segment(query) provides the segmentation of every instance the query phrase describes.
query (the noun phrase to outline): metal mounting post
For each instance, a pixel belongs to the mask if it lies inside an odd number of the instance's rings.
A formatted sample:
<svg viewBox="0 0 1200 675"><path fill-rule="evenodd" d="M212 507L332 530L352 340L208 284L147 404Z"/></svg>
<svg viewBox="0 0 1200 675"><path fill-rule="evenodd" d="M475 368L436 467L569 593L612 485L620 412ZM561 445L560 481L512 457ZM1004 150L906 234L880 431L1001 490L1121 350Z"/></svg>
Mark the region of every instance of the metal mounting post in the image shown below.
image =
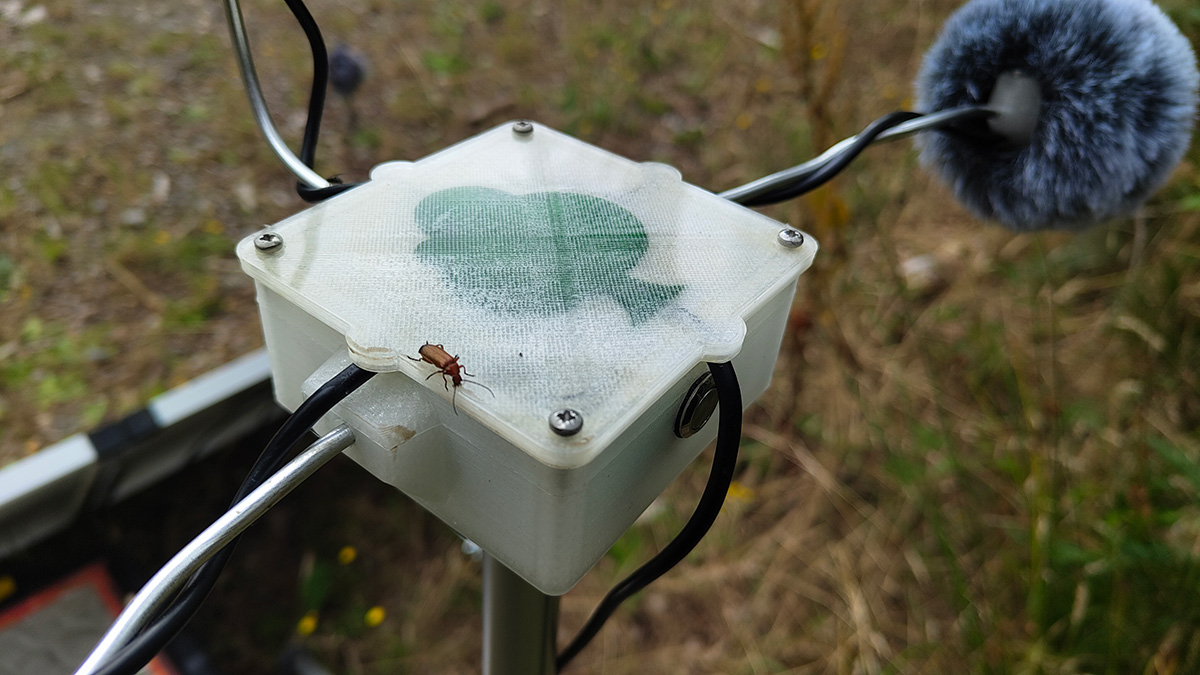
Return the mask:
<svg viewBox="0 0 1200 675"><path fill-rule="evenodd" d="M556 638L559 597L545 595L485 552L483 556L483 675L555 675Z"/></svg>

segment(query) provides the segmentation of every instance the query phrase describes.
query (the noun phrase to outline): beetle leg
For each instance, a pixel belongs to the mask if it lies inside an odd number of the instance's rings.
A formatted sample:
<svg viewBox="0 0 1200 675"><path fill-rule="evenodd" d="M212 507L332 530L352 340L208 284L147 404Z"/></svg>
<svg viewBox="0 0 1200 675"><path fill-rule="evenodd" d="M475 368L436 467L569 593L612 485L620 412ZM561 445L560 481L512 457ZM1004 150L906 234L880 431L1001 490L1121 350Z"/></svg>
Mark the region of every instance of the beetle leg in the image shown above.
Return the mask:
<svg viewBox="0 0 1200 675"><path fill-rule="evenodd" d="M424 379L426 380L430 379L435 375L436 375L440 373L440 371L435 371L431 373Z"/></svg>

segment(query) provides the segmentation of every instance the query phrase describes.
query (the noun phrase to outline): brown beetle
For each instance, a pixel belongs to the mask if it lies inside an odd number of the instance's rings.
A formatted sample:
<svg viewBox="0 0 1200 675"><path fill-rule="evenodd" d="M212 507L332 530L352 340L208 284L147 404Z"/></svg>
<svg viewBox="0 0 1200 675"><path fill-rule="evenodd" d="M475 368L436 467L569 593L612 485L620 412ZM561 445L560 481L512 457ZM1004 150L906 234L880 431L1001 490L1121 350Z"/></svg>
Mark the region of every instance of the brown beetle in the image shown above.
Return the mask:
<svg viewBox="0 0 1200 675"><path fill-rule="evenodd" d="M450 355L441 344L435 344L426 342L419 350L420 358L408 356L410 360L429 363L437 369L425 378L427 380L438 374L442 375L445 386L448 391L452 382L454 389L452 397L452 407L457 415L456 401L457 389L465 382L477 385L485 389L494 396L494 392L488 387L476 381L464 379L464 376L473 377L459 362L459 357Z"/></svg>

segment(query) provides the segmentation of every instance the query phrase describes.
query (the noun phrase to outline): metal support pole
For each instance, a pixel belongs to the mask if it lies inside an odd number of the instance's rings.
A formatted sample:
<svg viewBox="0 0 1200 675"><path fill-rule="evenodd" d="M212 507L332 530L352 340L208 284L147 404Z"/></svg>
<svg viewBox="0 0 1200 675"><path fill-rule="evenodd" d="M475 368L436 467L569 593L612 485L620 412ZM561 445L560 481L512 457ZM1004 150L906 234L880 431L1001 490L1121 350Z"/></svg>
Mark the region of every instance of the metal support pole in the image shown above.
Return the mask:
<svg viewBox="0 0 1200 675"><path fill-rule="evenodd" d="M485 552L483 558L483 675L555 675L556 638L559 598L542 593Z"/></svg>

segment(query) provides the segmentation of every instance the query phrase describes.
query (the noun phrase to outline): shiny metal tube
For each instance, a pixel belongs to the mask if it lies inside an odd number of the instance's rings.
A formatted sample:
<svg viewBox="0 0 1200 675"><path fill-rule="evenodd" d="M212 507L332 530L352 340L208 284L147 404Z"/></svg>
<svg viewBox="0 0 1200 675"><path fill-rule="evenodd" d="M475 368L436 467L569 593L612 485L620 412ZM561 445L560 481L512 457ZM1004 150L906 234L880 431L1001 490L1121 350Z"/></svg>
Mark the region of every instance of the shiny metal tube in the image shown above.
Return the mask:
<svg viewBox="0 0 1200 675"><path fill-rule="evenodd" d="M483 558L483 675L554 675L559 598L544 594L486 553Z"/></svg>
<svg viewBox="0 0 1200 675"><path fill-rule="evenodd" d="M202 565L328 461L354 443L354 434L343 424L310 446L230 509L180 551L150 579L130 602L74 675L88 675L96 670L140 631Z"/></svg>
<svg viewBox="0 0 1200 675"><path fill-rule="evenodd" d="M273 125L256 73L238 0L225 0L225 7L232 40L245 89L249 99L256 122L271 148L279 158L298 179L315 189L328 188L330 183L306 165L292 152Z"/></svg>
<svg viewBox="0 0 1200 675"><path fill-rule="evenodd" d="M817 157L804 163L767 176L735 188L719 193L720 197L734 201L750 199L814 172L839 155L857 140L857 135L843 140L833 146ZM903 138L924 130L939 128L959 120L991 114L989 109L981 107L964 107L930 113L898 125L881 133L873 142L879 142Z"/></svg>

